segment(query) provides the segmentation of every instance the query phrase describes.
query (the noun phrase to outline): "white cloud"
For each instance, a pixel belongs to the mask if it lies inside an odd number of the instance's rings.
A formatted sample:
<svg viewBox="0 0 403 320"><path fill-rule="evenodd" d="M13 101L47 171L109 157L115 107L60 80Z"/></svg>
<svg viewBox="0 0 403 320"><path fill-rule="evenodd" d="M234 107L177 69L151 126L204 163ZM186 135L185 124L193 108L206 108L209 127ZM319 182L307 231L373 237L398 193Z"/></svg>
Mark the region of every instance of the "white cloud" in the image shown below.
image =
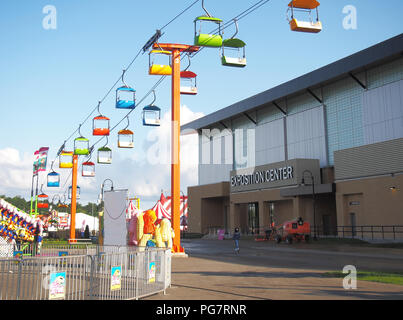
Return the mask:
<svg viewBox="0 0 403 320"><path fill-rule="evenodd" d="M32 176L33 164L33 155L31 156L25 154L21 156L19 150L12 148L0 149L0 193L8 195L9 194L14 195L21 194L25 194L28 196L30 192Z"/></svg>
<svg viewBox="0 0 403 320"><path fill-rule="evenodd" d="M80 171L78 177L78 184L81 188L81 203L96 202L104 180L109 178L113 181L115 189L129 189L129 196L140 197L143 209L147 209L157 201L162 189L166 193L170 193L170 177L171 171L170 154L171 115L169 111L163 115L161 126L150 129L146 141L143 142L142 146L131 155L114 152L112 165L96 165L96 178L83 178ZM18 150L13 148L0 149L0 193L8 195L20 195L26 198L30 196L32 174L33 156L25 153L22 157ZM197 134L181 136L181 190L186 193L188 186L197 184L198 148L198 139ZM48 158L48 172L40 173L39 187L44 183L44 192L48 194L51 200L55 194L63 194L71 184L71 169L59 169L58 159L52 168L61 175L61 188L46 188L46 174L50 171L51 163L54 159ZM187 123L203 116L203 113L194 113L186 106L181 106L181 125ZM165 153L162 161L158 156L158 152ZM97 162L93 155L92 161Z"/></svg>
<svg viewBox="0 0 403 320"><path fill-rule="evenodd" d="M121 159L118 153L114 158L114 164L112 170L108 170L108 177L112 177L116 188L128 188L130 195L139 197L144 205L143 209L147 208L155 203L158 199L162 189L166 194L170 192L171 163L170 158L171 114L168 112L162 115L161 126L150 129L146 139L142 145L143 157L132 157ZM188 186L197 184L198 180L197 170L198 168L198 138L196 134L181 136L181 189L186 194ZM186 106L181 106L181 124L187 123L203 116L203 113L194 113Z"/></svg>

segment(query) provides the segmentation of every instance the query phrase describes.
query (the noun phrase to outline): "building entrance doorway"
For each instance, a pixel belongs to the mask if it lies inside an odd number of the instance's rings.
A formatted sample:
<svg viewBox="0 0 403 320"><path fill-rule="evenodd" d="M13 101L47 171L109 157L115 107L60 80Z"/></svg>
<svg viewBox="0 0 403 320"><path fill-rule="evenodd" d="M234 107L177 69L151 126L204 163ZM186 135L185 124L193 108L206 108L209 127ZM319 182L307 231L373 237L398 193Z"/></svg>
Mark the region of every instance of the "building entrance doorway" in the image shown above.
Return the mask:
<svg viewBox="0 0 403 320"><path fill-rule="evenodd" d="M248 205L248 233L253 234L259 233L259 208L258 203L251 203L249 204Z"/></svg>

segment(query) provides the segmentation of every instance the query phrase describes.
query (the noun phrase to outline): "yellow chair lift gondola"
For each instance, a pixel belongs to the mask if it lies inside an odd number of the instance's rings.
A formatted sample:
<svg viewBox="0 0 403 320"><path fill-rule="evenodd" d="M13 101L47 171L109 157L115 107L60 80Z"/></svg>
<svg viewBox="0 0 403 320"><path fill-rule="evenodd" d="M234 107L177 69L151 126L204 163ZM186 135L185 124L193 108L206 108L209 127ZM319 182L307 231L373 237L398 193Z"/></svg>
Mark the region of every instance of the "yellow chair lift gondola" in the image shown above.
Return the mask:
<svg viewBox="0 0 403 320"><path fill-rule="evenodd" d="M61 151L60 155L59 156L59 168L69 169L73 167L73 158L74 152L66 151Z"/></svg>
<svg viewBox="0 0 403 320"><path fill-rule="evenodd" d="M126 118L127 118L128 123L126 128L118 132L118 148L134 148L134 134L131 130L127 130L130 124L128 115Z"/></svg>
<svg viewBox="0 0 403 320"><path fill-rule="evenodd" d="M170 51L166 51L161 49L159 50L151 50L149 54L149 75L169 76L172 75L172 71L171 60L172 53ZM168 57L170 63L166 64L160 64L156 63L159 62L162 56L164 58Z"/></svg>
<svg viewBox="0 0 403 320"><path fill-rule="evenodd" d="M189 64L187 68L180 73L181 82L180 87L180 93L184 95L195 95L198 93L197 84L197 74L193 72L188 70L190 66L191 62L190 60L190 56L188 53Z"/></svg>
<svg viewBox="0 0 403 320"><path fill-rule="evenodd" d="M317 0L293 0L289 3L289 7L287 11L287 18L289 22L291 30L298 32L315 33L319 33L322 29L322 24L319 20L319 15L318 8L320 4ZM311 21L305 21L295 19L295 12L298 11L308 13ZM313 21L311 16L312 10L316 10L316 22ZM288 13L291 9L291 19L289 18Z"/></svg>
<svg viewBox="0 0 403 320"><path fill-rule="evenodd" d="M221 25L223 21L221 19L217 18L211 16L204 6L204 0L202 2L202 7L206 14L202 16L197 17L194 21L194 27L195 31L194 44L196 46L210 47L214 48L218 48L222 46L222 34ZM213 23L218 25L218 34L206 33L202 32L202 25L207 22L208 23ZM198 24L199 26L199 30L197 30Z"/></svg>
<svg viewBox="0 0 403 320"><path fill-rule="evenodd" d="M234 23L236 27L236 33L230 38L223 41L222 49L221 62L223 66L238 67L242 68L246 66L247 62L246 61L246 54L245 50L246 44L245 42L235 37L238 33L238 26L237 19L234 19ZM228 50L232 51L236 51L237 56L233 57L227 55L226 53Z"/></svg>

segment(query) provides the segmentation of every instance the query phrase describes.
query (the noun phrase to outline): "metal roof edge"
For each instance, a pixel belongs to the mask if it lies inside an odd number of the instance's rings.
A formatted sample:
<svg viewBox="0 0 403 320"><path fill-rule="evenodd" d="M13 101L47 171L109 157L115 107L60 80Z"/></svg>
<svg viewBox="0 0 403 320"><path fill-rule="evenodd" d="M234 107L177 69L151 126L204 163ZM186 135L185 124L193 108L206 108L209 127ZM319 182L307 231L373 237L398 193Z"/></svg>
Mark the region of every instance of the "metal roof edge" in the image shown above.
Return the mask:
<svg viewBox="0 0 403 320"><path fill-rule="evenodd" d="M403 53L403 33L384 41L327 65L301 76L260 93L235 103L229 106L214 112L204 117L181 126L181 130L190 129L196 130L207 127L211 125L257 108L274 101L283 98L341 77L350 73L393 58Z"/></svg>

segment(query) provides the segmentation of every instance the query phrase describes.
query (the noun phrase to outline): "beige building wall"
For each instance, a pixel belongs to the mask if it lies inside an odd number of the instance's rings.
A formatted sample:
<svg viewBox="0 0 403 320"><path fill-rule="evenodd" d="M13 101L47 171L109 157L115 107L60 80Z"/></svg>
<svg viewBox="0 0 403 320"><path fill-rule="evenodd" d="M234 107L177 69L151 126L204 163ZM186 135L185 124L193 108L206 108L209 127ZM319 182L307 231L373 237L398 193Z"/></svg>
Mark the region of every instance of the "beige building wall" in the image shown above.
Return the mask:
<svg viewBox="0 0 403 320"><path fill-rule="evenodd" d="M403 195L402 191L403 183L403 174L394 176L363 179L351 181L339 182L336 185L337 219L340 226L351 226L351 213L355 214L357 226L382 226L403 225Z"/></svg>

